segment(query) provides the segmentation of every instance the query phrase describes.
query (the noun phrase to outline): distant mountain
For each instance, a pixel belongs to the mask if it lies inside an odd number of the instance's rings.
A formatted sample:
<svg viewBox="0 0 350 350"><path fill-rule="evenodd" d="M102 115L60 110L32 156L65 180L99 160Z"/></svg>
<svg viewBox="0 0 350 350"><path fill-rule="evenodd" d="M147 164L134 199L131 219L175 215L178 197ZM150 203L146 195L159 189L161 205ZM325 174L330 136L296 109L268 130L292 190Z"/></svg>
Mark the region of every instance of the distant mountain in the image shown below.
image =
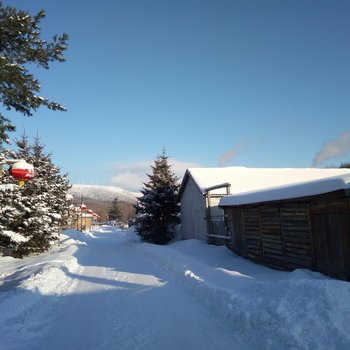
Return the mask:
<svg viewBox="0 0 350 350"><path fill-rule="evenodd" d="M109 186L87 185L80 185L78 184L73 186L68 192L74 196L75 202L78 202L82 196L86 199L91 199L102 202L110 202L117 197L121 201L132 203L136 203L136 197L141 195L139 193L131 192L117 187Z"/></svg>

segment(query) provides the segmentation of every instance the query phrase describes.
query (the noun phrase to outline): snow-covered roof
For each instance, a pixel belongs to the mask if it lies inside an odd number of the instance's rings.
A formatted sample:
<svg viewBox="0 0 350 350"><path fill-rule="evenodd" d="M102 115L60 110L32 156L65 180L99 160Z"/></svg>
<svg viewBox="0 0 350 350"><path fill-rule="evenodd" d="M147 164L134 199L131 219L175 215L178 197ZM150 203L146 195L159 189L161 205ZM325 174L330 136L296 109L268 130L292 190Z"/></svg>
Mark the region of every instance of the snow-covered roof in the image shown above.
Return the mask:
<svg viewBox="0 0 350 350"><path fill-rule="evenodd" d="M83 217L84 218L93 218L93 214L83 213L81 214L79 214L79 218Z"/></svg>
<svg viewBox="0 0 350 350"><path fill-rule="evenodd" d="M255 190L248 192L222 197L220 200L220 206L240 205L272 201L290 199L323 194L343 189L350 189L350 171L348 168L348 172L343 174L322 178L314 179L309 181L301 182Z"/></svg>
<svg viewBox="0 0 350 350"><path fill-rule="evenodd" d="M227 182L231 183L231 194L234 195L250 192L260 191L277 187L292 186L312 181L317 181L334 177L346 175L350 175L350 169L328 169L306 168L256 168L234 167L223 167L219 168L189 168L186 172L184 179L181 185L180 192L184 190L185 185L189 177L192 177L200 190L204 194L206 188L222 183ZM224 194L226 189L221 189L214 192Z"/></svg>

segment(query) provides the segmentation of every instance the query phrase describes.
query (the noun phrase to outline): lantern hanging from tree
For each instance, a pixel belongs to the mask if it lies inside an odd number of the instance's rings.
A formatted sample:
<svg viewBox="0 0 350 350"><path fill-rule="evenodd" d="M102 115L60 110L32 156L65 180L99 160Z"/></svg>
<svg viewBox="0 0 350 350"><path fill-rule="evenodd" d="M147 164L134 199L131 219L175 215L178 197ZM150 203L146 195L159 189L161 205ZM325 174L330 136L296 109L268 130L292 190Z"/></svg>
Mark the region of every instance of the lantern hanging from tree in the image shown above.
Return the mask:
<svg viewBox="0 0 350 350"><path fill-rule="evenodd" d="M11 168L10 173L13 177L19 181L20 188L24 186L25 182L33 178L35 175L34 169L33 165L32 165L28 163L24 160L19 160L19 161L13 164Z"/></svg>
<svg viewBox="0 0 350 350"><path fill-rule="evenodd" d="M87 207L83 202L80 207L81 210L84 211L88 208Z"/></svg>

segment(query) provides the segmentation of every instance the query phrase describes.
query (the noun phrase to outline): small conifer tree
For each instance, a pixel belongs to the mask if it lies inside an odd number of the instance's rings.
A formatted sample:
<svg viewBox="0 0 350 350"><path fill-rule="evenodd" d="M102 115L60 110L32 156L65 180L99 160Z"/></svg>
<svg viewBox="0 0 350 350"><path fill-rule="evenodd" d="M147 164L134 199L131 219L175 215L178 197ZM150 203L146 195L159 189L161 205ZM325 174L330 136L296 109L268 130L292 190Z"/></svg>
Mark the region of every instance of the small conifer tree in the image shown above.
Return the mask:
<svg viewBox="0 0 350 350"><path fill-rule="evenodd" d="M120 206L119 199L116 197L113 201L111 207L109 208L108 215L108 219L110 220L114 220L118 222L120 222L122 219L122 212Z"/></svg>
<svg viewBox="0 0 350 350"><path fill-rule="evenodd" d="M138 234L146 241L157 244L165 244L171 240L174 236L176 225L180 223L180 208L178 198L178 190L179 188L178 179L171 170L171 166L168 163L168 158L163 149L163 154L157 157L152 167L152 174L147 174L149 178L149 183L144 183L144 187L141 191L142 195L138 200L136 207L136 218L135 223Z"/></svg>

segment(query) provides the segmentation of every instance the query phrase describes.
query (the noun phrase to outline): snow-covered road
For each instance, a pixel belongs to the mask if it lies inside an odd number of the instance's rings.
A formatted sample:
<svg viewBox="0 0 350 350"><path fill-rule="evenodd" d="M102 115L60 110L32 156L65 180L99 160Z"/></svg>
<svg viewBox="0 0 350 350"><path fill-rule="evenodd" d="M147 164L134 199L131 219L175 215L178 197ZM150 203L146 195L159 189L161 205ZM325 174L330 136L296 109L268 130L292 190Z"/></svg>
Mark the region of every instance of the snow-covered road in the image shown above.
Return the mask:
<svg viewBox="0 0 350 350"><path fill-rule="evenodd" d="M123 231L113 227L103 227L88 235L77 231L67 231L62 236L61 245L52 251L42 255L21 260L8 257L0 257L0 350L101 349L202 349L350 349L350 283L334 280L306 270L297 270L291 273L275 271L240 258L224 247L209 246L203 242L194 240L176 242L167 246L158 246L142 243L132 230Z"/></svg>
<svg viewBox="0 0 350 350"><path fill-rule="evenodd" d="M144 251L137 240L130 239L124 231L117 232L95 232L93 237L71 232L72 237L83 240L74 254L77 260L75 264L62 267L66 278L61 278L65 284L69 278L70 284L63 289L61 284L57 285L58 290L51 290L28 314L24 315L19 312L20 324L15 327L21 337L13 340L13 348L20 349L173 349L244 349L224 323L214 318L203 304L181 287L171 275L167 274L153 257ZM45 280L51 275L53 271L41 271L40 277ZM53 289L55 284L49 281Z"/></svg>
<svg viewBox="0 0 350 350"><path fill-rule="evenodd" d="M80 268L76 273L67 273L73 280L75 284L69 295L57 311L52 325L55 329L55 341L50 348L55 349L194 349L222 349L235 348L236 341L228 330L211 318L206 309L171 279L142 249L138 249L139 244L125 237L123 233L105 233L95 234L96 238L88 240L88 244L83 252L77 254ZM36 349L47 349L47 344L53 339L50 335L42 340Z"/></svg>

